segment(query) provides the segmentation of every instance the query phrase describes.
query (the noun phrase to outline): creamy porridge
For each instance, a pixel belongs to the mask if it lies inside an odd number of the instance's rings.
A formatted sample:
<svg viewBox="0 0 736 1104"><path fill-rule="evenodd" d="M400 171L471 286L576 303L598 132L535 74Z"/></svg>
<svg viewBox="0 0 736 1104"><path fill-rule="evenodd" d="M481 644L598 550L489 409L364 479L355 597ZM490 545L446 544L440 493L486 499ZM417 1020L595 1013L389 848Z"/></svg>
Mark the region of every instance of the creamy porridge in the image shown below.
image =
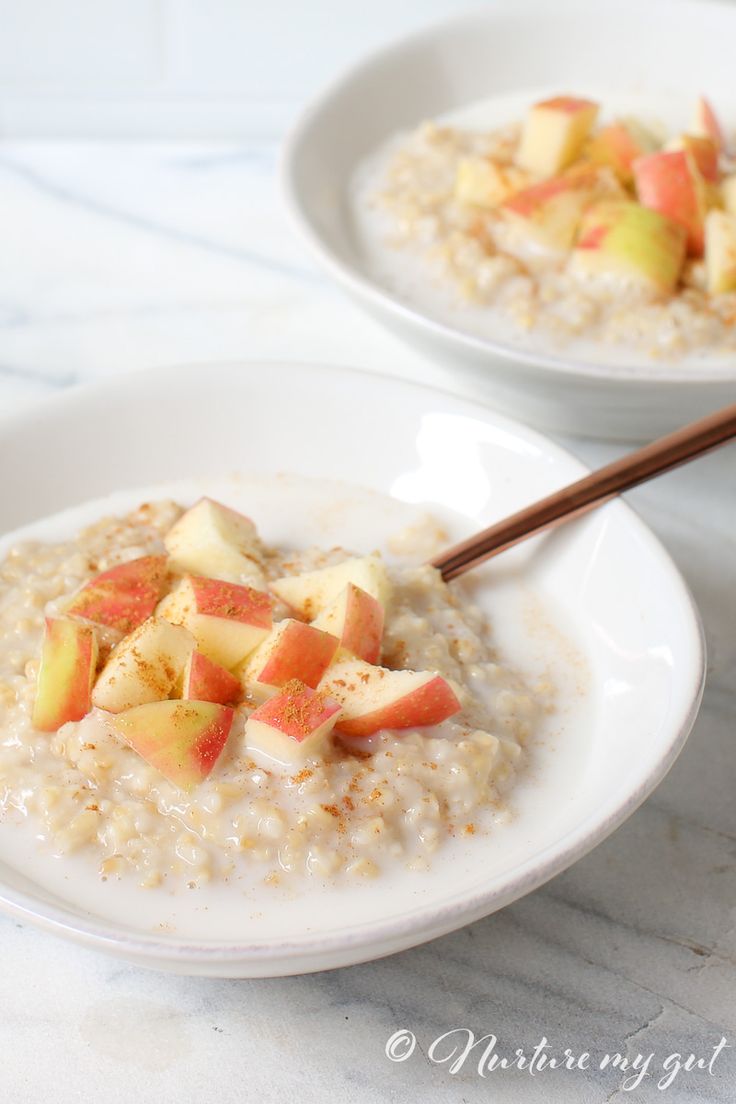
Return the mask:
<svg viewBox="0 0 736 1104"><path fill-rule="evenodd" d="M674 135L630 117L599 120L599 106L581 98L561 96L533 105L524 121L492 129L427 122L411 133L397 136L361 167L355 186L354 213L358 235L374 275L395 292L445 320L486 337L516 341L534 333L558 347L582 343L664 359L710 356L726 360L736 349L736 166L710 104L700 99L690 132Z"/></svg>
<svg viewBox="0 0 736 1104"><path fill-rule="evenodd" d="M301 875L358 879L372 878L393 863L422 870L447 839L484 832L523 762L525 745L544 709L545 687L531 689L496 660L483 615L470 603L461 583L446 586L431 567L387 564L376 554L356 556L340 548L299 550L265 546L249 520L207 498L187 510L167 500L144 505L125 516L98 521L73 540L25 543L12 549L0 567L0 810L28 817L43 845L60 855L83 854L105 880L132 875L145 887L227 881L246 869L271 886ZM422 542L422 533L399 537L396 546Z"/></svg>

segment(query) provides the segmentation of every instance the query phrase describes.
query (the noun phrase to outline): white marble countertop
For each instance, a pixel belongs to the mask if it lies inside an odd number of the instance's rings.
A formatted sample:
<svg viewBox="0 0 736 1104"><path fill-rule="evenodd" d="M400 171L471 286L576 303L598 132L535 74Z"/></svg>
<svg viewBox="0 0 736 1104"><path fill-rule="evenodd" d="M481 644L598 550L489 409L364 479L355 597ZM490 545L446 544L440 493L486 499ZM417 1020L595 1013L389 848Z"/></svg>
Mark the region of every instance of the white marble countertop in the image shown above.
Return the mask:
<svg viewBox="0 0 736 1104"><path fill-rule="evenodd" d="M130 967L0 918L0 1089L7 1102L39 1101L250 1101L476 1101L592 1103L610 1100L733 1101L736 1094L736 1050L725 1051L708 1071L681 1072L668 1090L657 1089L661 1062L674 1052L708 1058L723 1035L736 1045L736 631L735 448L632 494L631 500L669 548L687 578L703 613L711 655L704 706L681 759L651 799L614 836L566 873L514 905L451 936L380 962L302 978L251 982L213 981L163 976ZM278 144L264 138L237 145L10 143L0 144L0 411L5 413L44 394L104 375L167 363L267 357L359 364L443 383L443 376L355 310L315 269L283 216L275 188ZM498 1072L483 1081L469 1062L456 1076L425 1057L433 1038L460 1025L496 1034L505 1053L549 1039L552 1050L654 1054L650 1076L628 1093L617 1070ZM410 1060L393 1064L384 1054L385 1041L399 1027L413 1030L421 1044ZM565 441L590 464L616 453L612 446Z"/></svg>

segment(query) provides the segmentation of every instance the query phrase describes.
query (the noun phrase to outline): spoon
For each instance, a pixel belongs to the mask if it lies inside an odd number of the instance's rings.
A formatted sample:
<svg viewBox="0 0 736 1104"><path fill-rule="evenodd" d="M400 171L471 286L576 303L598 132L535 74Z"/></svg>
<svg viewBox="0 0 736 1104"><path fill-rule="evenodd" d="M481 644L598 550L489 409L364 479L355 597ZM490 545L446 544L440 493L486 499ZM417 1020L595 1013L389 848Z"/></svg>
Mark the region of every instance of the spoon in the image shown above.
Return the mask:
<svg viewBox="0 0 736 1104"><path fill-rule="evenodd" d="M536 534L564 523L602 505L620 493L721 446L736 438L736 403L677 430L613 462L444 551L429 562L440 571L445 582L457 577L492 557Z"/></svg>

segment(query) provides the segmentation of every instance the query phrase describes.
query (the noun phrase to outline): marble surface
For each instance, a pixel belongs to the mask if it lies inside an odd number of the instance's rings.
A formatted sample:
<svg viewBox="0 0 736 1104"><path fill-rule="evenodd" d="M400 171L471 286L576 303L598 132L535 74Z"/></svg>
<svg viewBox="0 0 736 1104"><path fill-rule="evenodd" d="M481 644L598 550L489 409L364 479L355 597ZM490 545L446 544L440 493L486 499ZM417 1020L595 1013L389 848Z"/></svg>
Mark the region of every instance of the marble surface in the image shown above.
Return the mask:
<svg viewBox="0 0 736 1104"><path fill-rule="evenodd" d="M0 918L0 1090L8 1102L104 1099L109 1104L132 1101L303 1101L484 1101L590 1104L609 1100L732 1101L736 1096L736 1049L723 1051L709 1071L681 1071L668 1089L657 1089L663 1060L676 1053L709 1059L722 1036L736 1045L736 634L734 630L736 449L732 448L631 494L631 501L664 541L688 579L704 617L711 660L703 708L685 752L656 793L611 839L550 884L498 914L440 940L381 962L295 979L243 982L188 979L149 973L74 947L10 920ZM262 357L350 363L445 384L444 376L355 311L314 267L283 216L275 186L279 148L274 140L256 139L236 145L13 143L0 144L0 411L4 414L75 383L157 364ZM531 1051L544 1035L552 1053L652 1055L648 1076L630 1092L621 1087L627 1074L616 1069L497 1071L481 1079L471 1058L457 1073L427 1056L433 1039L456 1026L498 1035L498 1052ZM418 1047L407 1061L391 1062L385 1054L386 1040L399 1028L414 1031ZM592 465L617 453L614 446L566 441Z"/></svg>

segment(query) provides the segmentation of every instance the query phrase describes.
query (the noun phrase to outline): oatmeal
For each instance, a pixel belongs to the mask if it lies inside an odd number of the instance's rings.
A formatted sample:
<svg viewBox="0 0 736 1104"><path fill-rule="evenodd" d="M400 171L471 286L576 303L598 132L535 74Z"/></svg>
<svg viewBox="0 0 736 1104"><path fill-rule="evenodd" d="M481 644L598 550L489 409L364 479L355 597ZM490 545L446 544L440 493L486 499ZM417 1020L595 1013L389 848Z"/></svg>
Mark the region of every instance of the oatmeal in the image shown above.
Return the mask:
<svg viewBox="0 0 736 1104"><path fill-rule="evenodd" d="M446 586L431 567L386 565L379 555L355 556L340 548L297 550L265 546L249 519L205 498L188 510L168 501L145 504L125 517L100 520L70 541L24 543L11 550L0 567L0 810L27 815L42 845L59 855L86 854L103 879L133 876L145 887L224 881L244 874L273 886L293 876L371 878L396 862L423 870L448 837L481 832L512 782L542 706L519 678L498 664L482 613L470 603L461 583Z"/></svg>
<svg viewBox="0 0 736 1104"><path fill-rule="evenodd" d="M558 97L532 106L524 122L488 131L427 122L411 134L396 137L361 172L354 204L358 230L376 275L404 298L414 299L444 318L452 315L465 328L514 340L535 332L562 348L573 340L642 353L660 359L706 355L726 358L736 350L736 167L711 107L701 99L691 132L667 137L631 117L598 124L598 105L575 97ZM488 330L491 313L497 330Z"/></svg>

